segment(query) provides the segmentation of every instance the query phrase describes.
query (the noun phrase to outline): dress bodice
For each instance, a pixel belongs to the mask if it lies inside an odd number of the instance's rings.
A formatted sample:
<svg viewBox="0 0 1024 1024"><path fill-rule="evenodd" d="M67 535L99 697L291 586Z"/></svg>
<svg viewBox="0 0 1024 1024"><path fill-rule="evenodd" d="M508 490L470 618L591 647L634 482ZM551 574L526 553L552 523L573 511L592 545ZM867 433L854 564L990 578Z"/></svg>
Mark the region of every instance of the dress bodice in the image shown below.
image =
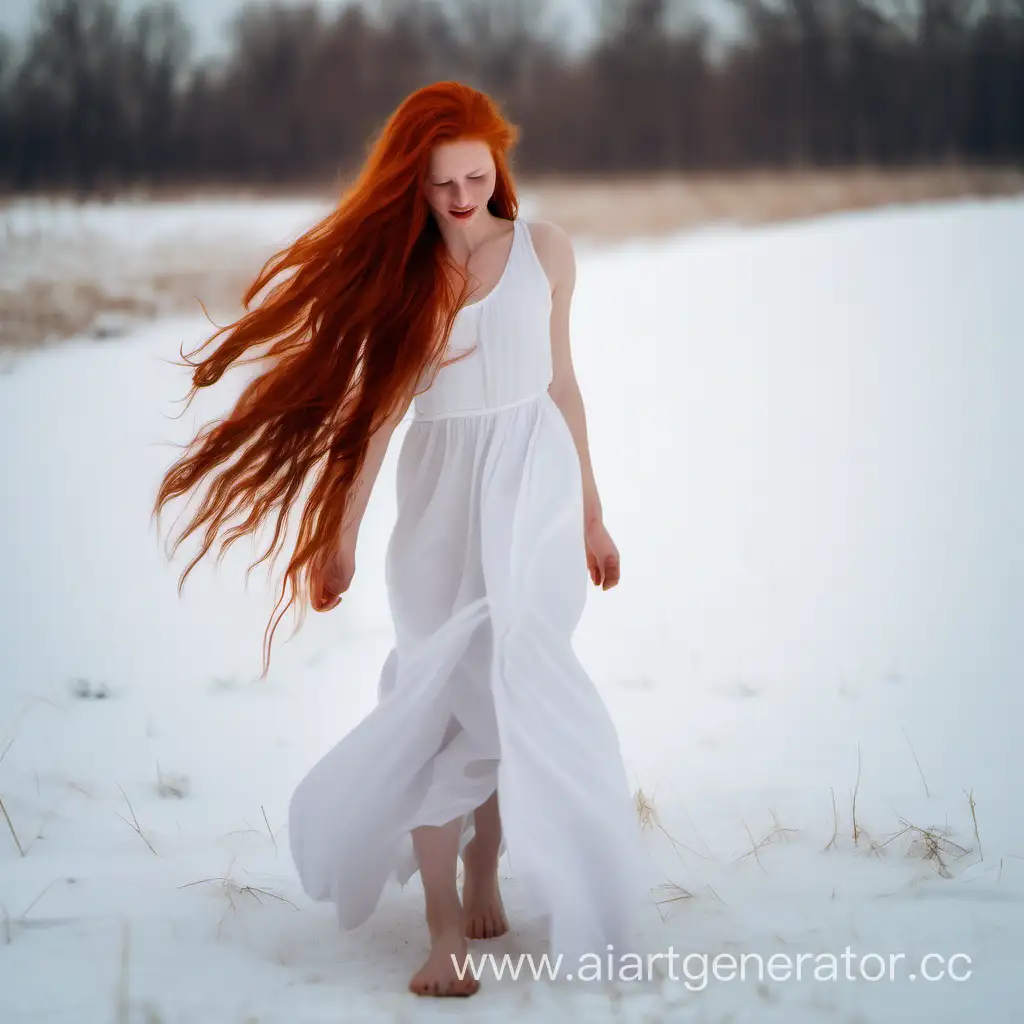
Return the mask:
<svg viewBox="0 0 1024 1024"><path fill-rule="evenodd" d="M497 283L481 300L463 307L456 316L444 358L448 359L470 349L470 354L441 368L431 384L414 398L414 419L431 419L503 408L535 396L549 386L553 372L550 335L551 294L549 280L537 256L528 225L518 216L513 222L513 239L506 265Z"/></svg>

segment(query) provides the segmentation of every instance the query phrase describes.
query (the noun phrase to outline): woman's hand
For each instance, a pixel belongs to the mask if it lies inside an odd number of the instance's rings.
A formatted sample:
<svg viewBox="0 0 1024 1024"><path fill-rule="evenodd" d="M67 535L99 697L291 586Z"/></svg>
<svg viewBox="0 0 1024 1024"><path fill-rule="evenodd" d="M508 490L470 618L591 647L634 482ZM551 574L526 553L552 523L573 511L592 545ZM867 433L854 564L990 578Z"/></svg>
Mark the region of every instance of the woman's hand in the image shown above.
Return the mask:
<svg viewBox="0 0 1024 1024"><path fill-rule="evenodd" d="M341 596L350 586L355 570L355 558L356 534L346 531L336 552L324 562L312 568L310 580L310 598L312 607L315 611L324 612L331 610L340 604Z"/></svg>
<svg viewBox="0 0 1024 1024"><path fill-rule="evenodd" d="M607 530L601 520L592 520L585 529L585 544L588 569L593 583L601 586L604 591L616 585L620 578L620 560L618 551Z"/></svg>

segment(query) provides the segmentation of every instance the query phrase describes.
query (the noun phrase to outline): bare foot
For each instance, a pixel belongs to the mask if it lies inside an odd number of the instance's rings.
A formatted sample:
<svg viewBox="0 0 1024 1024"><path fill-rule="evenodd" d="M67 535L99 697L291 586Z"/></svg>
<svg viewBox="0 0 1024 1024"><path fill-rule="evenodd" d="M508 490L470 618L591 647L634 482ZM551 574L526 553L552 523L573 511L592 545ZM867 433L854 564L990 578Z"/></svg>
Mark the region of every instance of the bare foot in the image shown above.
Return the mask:
<svg viewBox="0 0 1024 1024"><path fill-rule="evenodd" d="M464 871L462 900L465 911L465 935L472 939L491 939L506 933L509 928L500 892L496 858L482 859L473 852L471 840L464 852Z"/></svg>
<svg viewBox="0 0 1024 1024"><path fill-rule="evenodd" d="M466 960L468 952L468 943L463 933L463 922L459 917L437 930L431 929L431 951L425 963L412 977L409 984L409 990L418 995L439 996L470 996L479 989L479 982L473 975ZM458 971L465 969L464 977L460 979Z"/></svg>

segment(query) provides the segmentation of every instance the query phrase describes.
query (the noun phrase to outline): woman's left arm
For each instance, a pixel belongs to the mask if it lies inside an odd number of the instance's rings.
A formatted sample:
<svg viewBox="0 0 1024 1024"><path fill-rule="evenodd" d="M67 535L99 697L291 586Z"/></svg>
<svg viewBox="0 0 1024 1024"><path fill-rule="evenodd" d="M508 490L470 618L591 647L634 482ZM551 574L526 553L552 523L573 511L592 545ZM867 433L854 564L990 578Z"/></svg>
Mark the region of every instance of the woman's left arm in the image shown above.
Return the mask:
<svg viewBox="0 0 1024 1024"><path fill-rule="evenodd" d="M550 322L553 374L548 390L568 425L577 449L582 473L585 539L588 566L592 581L606 589L617 584L619 577L619 555L603 523L603 512L590 454L585 407L573 365L569 332L571 303L576 279L575 256L570 236L556 225L544 223L542 247L545 267L553 281L551 318Z"/></svg>

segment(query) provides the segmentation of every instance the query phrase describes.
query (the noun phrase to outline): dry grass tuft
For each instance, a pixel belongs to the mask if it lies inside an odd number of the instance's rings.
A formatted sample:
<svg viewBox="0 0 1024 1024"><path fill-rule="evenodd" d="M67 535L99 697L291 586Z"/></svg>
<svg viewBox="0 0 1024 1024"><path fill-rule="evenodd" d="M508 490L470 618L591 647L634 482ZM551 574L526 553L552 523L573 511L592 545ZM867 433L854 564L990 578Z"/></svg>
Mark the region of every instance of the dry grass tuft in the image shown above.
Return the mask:
<svg viewBox="0 0 1024 1024"><path fill-rule="evenodd" d="M671 843L678 857L682 861L679 851L684 850L702 859L716 859L712 856L707 856L697 851L673 837L665 828L651 799L647 797L642 788L638 788L634 796L634 800L638 817L642 830L657 828Z"/></svg>
<svg viewBox="0 0 1024 1024"><path fill-rule="evenodd" d="M755 841L751 832L745 821L741 819L752 845L750 849L733 860L733 864L739 863L749 856L753 855L762 871L767 874L758 854L760 849L777 840L786 841L786 832L798 832L798 829L786 828L780 824L774 810L771 811L774 823L771 830L759 841Z"/></svg>
<svg viewBox="0 0 1024 1024"><path fill-rule="evenodd" d="M647 797L642 788L638 788L634 796L634 800L638 817L642 830L646 831L653 827L662 827L656 810L651 800Z"/></svg>
<svg viewBox="0 0 1024 1024"><path fill-rule="evenodd" d="M265 888L248 885L242 885L230 876L234 861L228 866L228 871L224 876L201 879L179 886L182 889L200 885L212 885L219 889L227 901L228 905L217 926L217 935L219 939L223 925L228 913L237 915L236 898L247 896L262 905L263 901L261 897L276 900L298 909L293 903L279 894Z"/></svg>
<svg viewBox="0 0 1024 1024"><path fill-rule="evenodd" d="M823 848L821 852L826 852L831 848L838 849L837 839L838 835L838 815L834 787L830 787L830 792L832 800L833 816L834 828L833 833L828 842Z"/></svg>
<svg viewBox="0 0 1024 1024"><path fill-rule="evenodd" d="M264 820L265 824L276 854L278 853L277 841L273 831L271 828L267 814L263 805L260 806L260 807Z"/></svg>
<svg viewBox="0 0 1024 1024"><path fill-rule="evenodd" d="M976 805L972 789L969 793L965 791L971 813L975 839L978 846L979 860L984 860L976 813Z"/></svg>
<svg viewBox="0 0 1024 1024"><path fill-rule="evenodd" d="M905 730L902 730L909 746L923 784L926 796L930 798L931 794L919 760L908 737L907 738Z"/></svg>
<svg viewBox="0 0 1024 1024"><path fill-rule="evenodd" d="M937 873L944 878L952 878L952 873L944 857L954 857L958 859L968 854L970 850L954 842L949 838L950 829L933 826L927 828L914 825L901 816L899 820L903 827L888 839L878 845L880 849L896 839L908 835L912 837L907 849L908 855L921 857L926 860L935 862Z"/></svg>
<svg viewBox="0 0 1024 1024"><path fill-rule="evenodd" d="M131 815L131 822L118 813L118 816L136 832L155 856L158 856L157 852L143 832L130 802L122 787L118 783L118 787L123 795Z"/></svg>
<svg viewBox="0 0 1024 1024"><path fill-rule="evenodd" d="M20 931L58 926L71 923L71 919L60 918L34 919L30 920L28 916L36 906L58 881L73 883L74 878L55 878L34 898L18 917L12 918L5 907L0 907L2 930L2 941L5 946L11 944L16 933Z"/></svg>
<svg viewBox="0 0 1024 1024"><path fill-rule="evenodd" d="M673 904L685 900L694 898L694 894L677 883L668 879L654 888L656 892L663 892L669 894L662 899L656 899L655 904L658 909L663 921L667 920L667 917L661 913L660 907L665 904Z"/></svg>
<svg viewBox="0 0 1024 1024"><path fill-rule="evenodd" d="M12 821L3 802L2 798L0 798L0 812L2 812L19 853L21 857L25 858L26 854L21 843Z"/></svg>
<svg viewBox="0 0 1024 1024"><path fill-rule="evenodd" d="M860 745L858 741L857 750L857 772L854 789L852 795L851 803L852 825L854 846L858 844L860 835L860 830L856 810L856 801L859 788L861 769L861 758Z"/></svg>

